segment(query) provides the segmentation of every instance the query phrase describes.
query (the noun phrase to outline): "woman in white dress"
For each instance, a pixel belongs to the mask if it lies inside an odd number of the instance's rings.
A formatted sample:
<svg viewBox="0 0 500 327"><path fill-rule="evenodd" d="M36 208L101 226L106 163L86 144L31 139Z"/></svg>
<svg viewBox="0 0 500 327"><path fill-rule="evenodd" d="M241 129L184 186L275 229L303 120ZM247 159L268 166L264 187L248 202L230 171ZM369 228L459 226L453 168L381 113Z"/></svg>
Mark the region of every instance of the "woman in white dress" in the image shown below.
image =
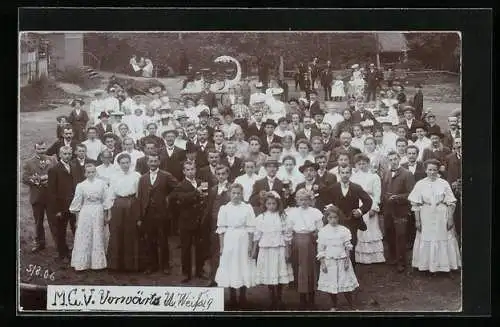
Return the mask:
<svg viewBox="0 0 500 327"><path fill-rule="evenodd" d="M234 139L236 146L236 152L235 156L239 158L244 159L248 153L249 151L249 144L245 139L245 134L244 130L240 127L235 129Z"/></svg>
<svg viewBox="0 0 500 327"><path fill-rule="evenodd" d="M236 305L236 290L239 289L239 306L244 306L246 299L246 289L255 285L255 262L251 257L253 249L252 243L255 226L255 216L254 211L251 205L243 202L243 187L239 184L232 184L229 190L231 199L229 203L221 207L218 214L217 227L216 233L219 235L220 247L220 262L215 277L215 281L219 287L230 288L230 301L231 305Z"/></svg>
<svg viewBox="0 0 500 327"><path fill-rule="evenodd" d="M352 298L352 291L356 289L359 285L350 258L350 253L353 249L351 241L352 236L349 229L339 224L340 217L343 215L340 209L333 205L329 205L325 210L325 217L328 224L321 229L318 234L317 249L317 257L320 262L320 273L318 281L318 290L330 294L333 306L331 311L336 311L337 307L337 294L343 292L351 309L354 309Z"/></svg>
<svg viewBox="0 0 500 327"><path fill-rule="evenodd" d="M266 211L259 215L256 219L252 257L257 260L256 283L268 286L272 309L279 308L282 300L282 286L287 284L293 280L293 272L292 267L289 261L291 253L291 233L287 228L286 215L284 212L280 196L275 191L271 191L266 194L264 203Z"/></svg>
<svg viewBox="0 0 500 327"><path fill-rule="evenodd" d="M370 161L370 171L377 174L380 178L388 168L388 164L387 159L383 154L376 150L376 140L372 137L367 137L364 141L363 153L367 156Z"/></svg>
<svg viewBox="0 0 500 327"><path fill-rule="evenodd" d="M297 150L297 154L295 158L296 162L296 166L299 167L303 165L306 160L308 160L312 162L315 162L315 158L310 153L310 143L305 139L301 139L297 141L296 146Z"/></svg>
<svg viewBox="0 0 500 327"><path fill-rule="evenodd" d="M255 170L256 165L254 161L250 159L246 159L244 163L244 168L245 174L237 177L234 182L243 186L243 201L248 202L252 193L254 183L259 179L259 177Z"/></svg>
<svg viewBox="0 0 500 327"><path fill-rule="evenodd" d="M345 88L344 83L342 80L341 76L337 76L336 79L333 84L332 89L331 97L333 98L333 101L342 101L345 96L346 96L345 92Z"/></svg>
<svg viewBox="0 0 500 327"><path fill-rule="evenodd" d="M369 212L364 215L363 219L367 227L366 231L357 230L357 237L358 241L355 250L355 258L356 262L365 264L380 263L385 262L383 240L383 236L379 224L379 219L378 215L381 196L381 179L377 174L370 172L369 159L365 154L359 154L354 157L354 162L357 170L351 176L351 182L358 184L369 194L373 202L372 207Z"/></svg>
<svg viewBox="0 0 500 327"><path fill-rule="evenodd" d="M430 273L441 272L448 272L452 278L451 270L458 270L461 265L461 257L454 227L453 213L455 209L456 199L448 182L438 176L440 163L437 159L429 159L424 164L426 171L427 177L417 182L414 187L408 198L412 205L412 209L415 213L416 227L417 231L413 249L412 266L421 271L429 271Z"/></svg>
<svg viewBox="0 0 500 327"><path fill-rule="evenodd" d="M71 259L71 266L77 271L81 271L90 269L95 270L105 269L107 267L106 254L106 239L105 226L108 215L108 211L112 206L112 201L106 184L102 179L96 178L96 168L94 164L85 164L85 173L86 179L76 186L75 194L69 209L70 212L77 215L77 225Z"/></svg>

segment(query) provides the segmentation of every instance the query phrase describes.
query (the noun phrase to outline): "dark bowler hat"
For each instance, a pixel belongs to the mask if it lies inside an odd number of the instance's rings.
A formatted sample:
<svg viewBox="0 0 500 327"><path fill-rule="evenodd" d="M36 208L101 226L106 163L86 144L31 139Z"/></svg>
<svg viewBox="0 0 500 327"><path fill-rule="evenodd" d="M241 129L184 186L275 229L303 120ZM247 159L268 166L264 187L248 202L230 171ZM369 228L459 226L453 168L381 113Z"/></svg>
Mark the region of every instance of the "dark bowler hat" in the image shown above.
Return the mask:
<svg viewBox="0 0 500 327"><path fill-rule="evenodd" d="M424 129L426 132L427 130L427 128L425 124L421 122L417 121L415 123L415 130L419 128Z"/></svg>
<svg viewBox="0 0 500 327"><path fill-rule="evenodd" d="M428 133L428 137L433 136L431 135L435 135L437 136L441 139L444 138L444 134L440 132L436 131L432 131Z"/></svg>
<svg viewBox="0 0 500 327"><path fill-rule="evenodd" d="M264 127L268 125L273 125L271 126L277 127L277 126L276 122L272 119L268 118L263 124Z"/></svg>
<svg viewBox="0 0 500 327"><path fill-rule="evenodd" d="M204 111L201 111L198 115L199 118L204 117L210 117L210 115L206 110L202 110Z"/></svg>
<svg viewBox="0 0 500 327"><path fill-rule="evenodd" d="M277 160L269 159L264 163L264 167L271 166L271 165L276 167L279 168L280 164Z"/></svg>
<svg viewBox="0 0 500 327"><path fill-rule="evenodd" d="M311 160L306 160L303 165L299 167L299 171L303 174L306 168L312 167L316 170L320 169L319 168L319 165L310 161Z"/></svg>
<svg viewBox="0 0 500 327"><path fill-rule="evenodd" d="M105 117L108 118L109 118L109 114L107 112L103 111L99 114L98 118L100 119Z"/></svg>
<svg viewBox="0 0 500 327"><path fill-rule="evenodd" d="M81 103L79 104L83 106L84 104L84 103L83 99L79 98L74 98L70 103L70 105L74 107L76 104L77 103Z"/></svg>
<svg viewBox="0 0 500 327"><path fill-rule="evenodd" d="M191 142L187 142L186 147L186 152L189 153L194 153L199 151L200 150L199 146Z"/></svg>

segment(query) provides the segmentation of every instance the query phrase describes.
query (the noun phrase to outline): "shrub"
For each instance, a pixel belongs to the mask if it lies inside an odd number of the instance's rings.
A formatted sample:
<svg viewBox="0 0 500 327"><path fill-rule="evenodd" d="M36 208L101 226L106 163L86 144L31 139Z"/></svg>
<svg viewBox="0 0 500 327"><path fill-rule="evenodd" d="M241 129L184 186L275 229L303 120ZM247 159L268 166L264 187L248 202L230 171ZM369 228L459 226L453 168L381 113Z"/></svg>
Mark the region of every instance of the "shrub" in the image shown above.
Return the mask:
<svg viewBox="0 0 500 327"><path fill-rule="evenodd" d="M61 81L62 82L70 83L80 85L80 86L84 84L85 80L85 76L83 71L79 68L75 67L68 67L61 71L57 74L57 80Z"/></svg>

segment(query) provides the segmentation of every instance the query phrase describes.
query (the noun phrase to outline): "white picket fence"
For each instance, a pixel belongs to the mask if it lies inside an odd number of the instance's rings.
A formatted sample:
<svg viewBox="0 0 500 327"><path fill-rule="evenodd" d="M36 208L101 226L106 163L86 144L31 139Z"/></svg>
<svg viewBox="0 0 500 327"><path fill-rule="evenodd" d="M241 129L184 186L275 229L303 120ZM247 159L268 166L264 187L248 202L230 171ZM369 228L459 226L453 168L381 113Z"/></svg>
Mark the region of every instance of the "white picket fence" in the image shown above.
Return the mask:
<svg viewBox="0 0 500 327"><path fill-rule="evenodd" d="M48 62L47 58L38 58L38 51L31 52L20 53L20 87L23 87L31 83L40 79L44 76L47 77L48 75Z"/></svg>

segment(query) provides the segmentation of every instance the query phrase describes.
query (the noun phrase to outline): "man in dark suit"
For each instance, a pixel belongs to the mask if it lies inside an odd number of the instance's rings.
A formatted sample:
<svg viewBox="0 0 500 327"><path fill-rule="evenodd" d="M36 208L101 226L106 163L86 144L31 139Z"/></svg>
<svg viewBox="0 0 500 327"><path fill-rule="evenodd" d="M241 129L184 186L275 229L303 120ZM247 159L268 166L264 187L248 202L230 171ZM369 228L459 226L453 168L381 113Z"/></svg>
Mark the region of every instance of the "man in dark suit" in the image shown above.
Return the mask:
<svg viewBox="0 0 500 327"><path fill-rule="evenodd" d="M279 162L275 160L269 160L265 162L265 168L268 176L256 181L253 186L252 193L250 197L249 202L252 206L256 207L260 205L260 194L263 190L267 192L272 190L276 191L284 200L284 191L283 193L284 186L282 181L276 177L277 172L279 167Z"/></svg>
<svg viewBox="0 0 500 327"><path fill-rule="evenodd" d="M462 219L461 210L461 191L462 169L462 164L461 160L462 156L461 151L461 139L459 138L454 139L453 152L446 157L444 163L446 171L446 179L450 184L457 200L456 206L454 214L454 221L455 229L458 236L457 238L460 243L461 227L461 217Z"/></svg>
<svg viewBox="0 0 500 327"><path fill-rule="evenodd" d="M219 263L220 250L219 237L215 232L217 228L217 222L219 210L221 206L227 204L230 200L228 186L229 168L226 166L218 165L216 171L218 182L209 189L206 214L203 218L201 225L202 226L201 237L206 248L206 253L205 257L209 260L210 270L210 279L208 287L212 287L216 285L215 276Z"/></svg>
<svg viewBox="0 0 500 327"><path fill-rule="evenodd" d="M354 124L359 123L366 120L371 120L375 122L376 122L376 120L374 116L370 111L366 110L365 105L363 102L359 102L356 104L357 108L352 114L351 120Z"/></svg>
<svg viewBox="0 0 500 327"><path fill-rule="evenodd" d="M281 137L278 136L274 134L275 129L277 125L275 121L271 119L267 119L264 123L264 130L265 134L261 136L261 151L266 154L269 154L269 146L274 143L281 143Z"/></svg>
<svg viewBox="0 0 500 327"><path fill-rule="evenodd" d="M317 129L312 127L314 123L312 119L309 117L304 117L303 122L304 122L304 126L303 130L297 133L295 138L296 140L305 139L311 142L311 139L315 136L321 136L321 132Z"/></svg>
<svg viewBox="0 0 500 327"><path fill-rule="evenodd" d="M215 107L217 107L217 101L215 93L210 90L211 84L207 81L205 81L203 90L200 94L200 98L203 98L206 105L211 109Z"/></svg>
<svg viewBox="0 0 500 327"><path fill-rule="evenodd" d="M152 141L153 140L149 140L145 142L144 151L145 156L141 157L136 160L135 170L141 174L142 175L146 174L149 170L148 161L148 156L153 154L158 153L156 147L156 142Z"/></svg>
<svg viewBox="0 0 500 327"><path fill-rule="evenodd" d="M253 115L253 117L255 121L250 124L246 132L246 136L248 137L252 136L256 136L260 138L265 135L264 130L264 123L262 122L263 116L263 114L261 110L256 110Z"/></svg>
<svg viewBox="0 0 500 327"><path fill-rule="evenodd" d="M57 238L56 242L59 258L64 264L69 263L70 252L66 242L66 234L68 221L74 237L76 226L76 216L69 211L70 205L74 195L75 187L73 173L74 169L70 163L73 152L71 147L67 146L62 146L59 150L60 161L48 170L48 207L50 214L54 216L57 221Z"/></svg>
<svg viewBox="0 0 500 327"><path fill-rule="evenodd" d="M379 69L376 69L374 64L370 64L368 71L367 71L365 76L366 84L366 102L373 101L377 100L376 99L376 91L379 86L382 79L378 70Z"/></svg>
<svg viewBox="0 0 500 327"><path fill-rule="evenodd" d="M416 145L411 145L406 148L406 152L407 162L401 164L401 167L409 171L413 176L416 182L426 177L426 174L424 165L421 161L417 161L419 153L419 149ZM407 226L407 248L412 250L416 234L415 216L414 212L410 211L409 220Z"/></svg>
<svg viewBox="0 0 500 327"><path fill-rule="evenodd" d="M350 132L345 131L340 134L340 141L342 145L333 149L330 154L328 161L327 169L331 169L337 166L338 156L340 152L347 152L349 155L350 162L353 162L354 156L357 154L361 153L361 150L357 148L351 146L352 136Z"/></svg>
<svg viewBox="0 0 500 327"><path fill-rule="evenodd" d="M295 194L301 189L305 189L312 192L315 196L314 205L317 209L322 211L326 205L330 200L326 195L328 195L328 185L323 184L321 180L317 174L317 170L319 169L319 165L308 160L306 160L303 165L299 167L299 171L304 175L305 181L300 183L296 185L295 191L288 203L291 207L296 205L295 198Z"/></svg>
<svg viewBox="0 0 500 327"><path fill-rule="evenodd" d="M217 180L216 173L217 165L220 164L221 158L220 153L215 150L216 149L212 147L207 149L208 153L208 166L204 166L198 170L198 178L208 183L209 187L211 187L217 184Z"/></svg>
<svg viewBox="0 0 500 327"><path fill-rule="evenodd" d="M331 65L331 61L327 61L327 65L326 66L322 72L321 77L321 84L324 89L325 95L325 101L327 101L331 100L332 87L333 77L333 68Z"/></svg>
<svg viewBox="0 0 500 327"><path fill-rule="evenodd" d="M222 158L221 163L226 166L228 166L230 171L229 176L229 182L233 183L235 179L242 174L243 166L243 160L235 156L236 150L236 144L232 141L227 141L225 144L225 151L224 151L226 155Z"/></svg>
<svg viewBox="0 0 500 327"><path fill-rule="evenodd" d="M329 152L336 147L340 145L338 140L333 136L332 130L332 126L328 123L322 123L320 126L320 130L322 138L323 144L323 151L328 152Z"/></svg>
<svg viewBox="0 0 500 327"><path fill-rule="evenodd" d="M422 86L419 82L415 85L416 93L413 98L412 104L415 109L415 117L418 119L422 119L423 109L423 99Z"/></svg>
<svg viewBox="0 0 500 327"><path fill-rule="evenodd" d="M73 135L74 135L71 125L67 125L63 127L63 138L58 140L51 145L49 149L47 149L46 153L49 157L50 156L56 155L58 160L60 159L59 156L60 151L59 151L62 146L71 146L73 153L76 148L77 141L73 139Z"/></svg>
<svg viewBox="0 0 500 327"><path fill-rule="evenodd" d="M182 273L185 277L181 283L188 283L192 278L192 249L194 246L195 258L195 278L203 278L203 265L204 261L203 254L203 245L201 242L200 224L205 211L208 193L208 184L205 189L202 180L196 178L196 166L191 162L184 162L183 167L183 174L184 178L172 195L172 200L176 202L179 209L179 225L180 233Z"/></svg>
<svg viewBox="0 0 500 327"><path fill-rule="evenodd" d="M98 118L101 119L99 123L95 125L98 137L100 138L103 143L104 143L104 135L107 133L112 133L113 131L112 125L109 122L109 114L104 111L99 114Z"/></svg>
<svg viewBox="0 0 500 327"><path fill-rule="evenodd" d="M149 123L146 128L148 133L148 135L141 138L138 142L139 150L143 151L144 150L144 146L146 141L154 141L156 145L157 150L161 152L165 147L165 144L162 138L161 138L156 135L158 127L156 123Z"/></svg>
<svg viewBox="0 0 500 327"><path fill-rule="evenodd" d="M313 90L309 94L309 98L310 100L308 105L306 109L306 112L309 112L310 117L314 117L317 113L323 113L320 107L320 104L317 98L317 92Z"/></svg>
<svg viewBox="0 0 500 327"><path fill-rule="evenodd" d="M444 135L443 144L449 148L453 148L454 140L458 138L460 139L461 137L461 130L459 129L458 122L458 118L456 117L448 117L448 124L449 128Z"/></svg>
<svg viewBox="0 0 500 327"><path fill-rule="evenodd" d="M403 110L404 118L402 125L406 126L407 128L407 132L406 139L411 140L417 139L416 138L416 128L423 125L423 123L415 118L415 109L411 106L404 106Z"/></svg>
<svg viewBox="0 0 500 327"><path fill-rule="evenodd" d="M58 162L52 157L50 157L45 154L47 147L44 141L40 141L35 144L35 154L33 157L26 161L23 167L22 180L23 184L29 186L30 192L30 203L32 207L33 216L36 230L35 245L32 249L33 254L44 249L46 244L45 239L44 221L46 213L47 215L49 226L53 239L56 240L56 226L52 216L49 216L47 208L48 204L47 186L48 180L48 170Z"/></svg>
<svg viewBox="0 0 500 327"><path fill-rule="evenodd" d="M214 148L214 144L209 138L208 130L205 128L200 128L197 132L196 144L190 141L187 142L186 147L190 144L196 145L198 149L196 160L198 169L204 167L208 165L208 149Z"/></svg>
<svg viewBox="0 0 500 327"><path fill-rule="evenodd" d="M389 264L397 264L397 268L398 272L403 272L407 264L406 252L407 250L407 227L410 210L410 206L407 197L412 190L415 184L415 177L407 170L400 167L400 157L398 153L394 151L390 151L387 156L391 168L386 172L382 179L382 208L384 216L385 234L388 242L390 255Z"/></svg>
<svg viewBox="0 0 500 327"><path fill-rule="evenodd" d="M112 133L106 133L103 138L104 140L104 144L106 147L105 149L109 151L112 157L112 162L113 162L118 154L121 153L122 149L121 150L121 145L117 143L117 137ZM98 155L97 162L98 165L102 164L102 152Z"/></svg>
<svg viewBox="0 0 500 327"><path fill-rule="evenodd" d="M329 196L331 203L338 207L343 212L344 216L340 223L349 229L351 233L353 247L355 247L357 243L357 233L358 229L364 231L368 228L361 217L371 209L373 202L371 198L363 189L360 185L350 182L350 178L352 174L352 166L347 166L345 167L339 167L340 181L332 186ZM355 255L353 250L350 254L352 264L355 265ZM363 205L360 206L360 200Z"/></svg>
<svg viewBox="0 0 500 327"><path fill-rule="evenodd" d="M162 133L162 137L165 143L165 148L160 154L161 161L160 165L160 169L166 171L170 173L178 180L182 180L183 177L182 172L182 168L181 163L185 160L186 156L185 150L182 149L174 145L175 140L178 134L177 130L171 129L172 130L167 130Z"/></svg>
<svg viewBox="0 0 500 327"><path fill-rule="evenodd" d="M138 224L145 234L145 238L147 243L147 249L145 254L147 257L147 267L145 273L149 274L161 267L165 274L170 274L170 258L168 238L170 224L168 214L168 203L167 198L170 194L178 185L178 181L169 173L159 169L160 161L159 155L149 155L148 160L149 172L141 176L138 187L138 198L140 211L140 218Z"/></svg>
<svg viewBox="0 0 500 327"><path fill-rule="evenodd" d="M87 149L85 145L80 143L76 145L76 149L74 154L74 158L71 160L71 164L74 169L72 174L74 179L75 185L85 180L85 164L90 163L96 164L96 161L91 159L87 157Z"/></svg>
<svg viewBox="0 0 500 327"><path fill-rule="evenodd" d="M202 129L206 129L208 133L208 139L212 139L213 138L214 128L208 125L210 114L205 110L198 115L199 121L198 130Z"/></svg>
<svg viewBox="0 0 500 327"><path fill-rule="evenodd" d="M429 159L437 159L441 163L440 172L443 173L445 168L444 165L445 159L451 152L450 148L443 146L441 141L444 136L441 132L432 132L427 134L430 139L431 143L431 147L424 149L422 157L422 161L424 162Z"/></svg>
<svg viewBox="0 0 500 327"><path fill-rule="evenodd" d="M326 187L329 188L334 185L337 181L337 177L333 174L327 171L327 157L325 153L321 153L321 154L315 157L315 162L318 166L317 175L317 177L320 183ZM323 208L320 209L323 210Z"/></svg>

